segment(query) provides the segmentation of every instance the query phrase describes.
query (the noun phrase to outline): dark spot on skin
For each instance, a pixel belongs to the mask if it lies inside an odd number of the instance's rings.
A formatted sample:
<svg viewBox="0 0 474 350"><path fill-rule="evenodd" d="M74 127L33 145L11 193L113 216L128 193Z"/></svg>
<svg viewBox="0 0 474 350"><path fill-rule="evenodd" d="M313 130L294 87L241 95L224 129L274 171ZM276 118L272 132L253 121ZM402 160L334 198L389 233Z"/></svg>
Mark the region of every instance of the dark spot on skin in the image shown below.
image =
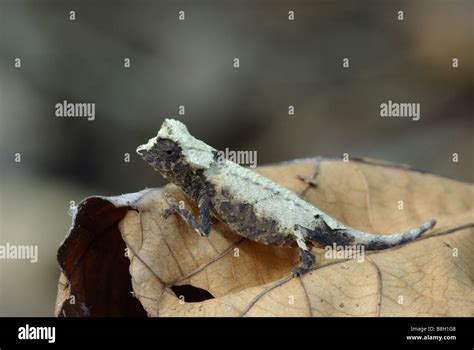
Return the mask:
<svg viewBox="0 0 474 350"><path fill-rule="evenodd" d="M392 246L392 245L385 242L380 239L375 239L365 246L367 250L379 250L386 249Z"/></svg>
<svg viewBox="0 0 474 350"><path fill-rule="evenodd" d="M212 191L212 187L208 186L204 178L202 170L198 170L192 169L185 159L180 146L174 141L166 139L158 139L153 148L142 153L142 157L167 179L182 188L185 193L196 201L203 196L209 197L213 195ZM216 151L213 156L216 156Z"/></svg>
<svg viewBox="0 0 474 350"><path fill-rule="evenodd" d="M309 268L313 265L315 261L315 257L309 251L305 251L300 249L300 259L302 267L307 268Z"/></svg>

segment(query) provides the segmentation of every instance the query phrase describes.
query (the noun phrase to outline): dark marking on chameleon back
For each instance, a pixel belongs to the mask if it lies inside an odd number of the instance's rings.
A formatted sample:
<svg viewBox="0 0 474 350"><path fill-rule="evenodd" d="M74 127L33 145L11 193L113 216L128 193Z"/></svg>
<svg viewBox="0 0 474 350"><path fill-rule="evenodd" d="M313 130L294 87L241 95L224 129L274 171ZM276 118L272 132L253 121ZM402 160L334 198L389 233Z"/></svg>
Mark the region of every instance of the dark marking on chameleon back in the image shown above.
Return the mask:
<svg viewBox="0 0 474 350"><path fill-rule="evenodd" d="M241 202L234 198L230 192L225 188L218 192L218 197L211 201L214 210L220 219L239 234L251 240L256 241L270 245L283 246L288 246L295 247L296 243L293 236L289 234L282 233L278 223L275 219L262 217L257 215L255 209L254 205L245 202Z"/></svg>

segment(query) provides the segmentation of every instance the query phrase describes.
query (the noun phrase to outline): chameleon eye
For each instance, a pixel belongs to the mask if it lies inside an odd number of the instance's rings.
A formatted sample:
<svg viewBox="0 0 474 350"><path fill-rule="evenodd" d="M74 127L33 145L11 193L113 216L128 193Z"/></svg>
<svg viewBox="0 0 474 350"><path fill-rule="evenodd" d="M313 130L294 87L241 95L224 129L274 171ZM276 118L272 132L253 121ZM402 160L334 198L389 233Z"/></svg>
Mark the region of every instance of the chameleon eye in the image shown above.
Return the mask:
<svg viewBox="0 0 474 350"><path fill-rule="evenodd" d="M172 150L168 149L167 151L166 149L166 154L169 155L170 155L174 152Z"/></svg>

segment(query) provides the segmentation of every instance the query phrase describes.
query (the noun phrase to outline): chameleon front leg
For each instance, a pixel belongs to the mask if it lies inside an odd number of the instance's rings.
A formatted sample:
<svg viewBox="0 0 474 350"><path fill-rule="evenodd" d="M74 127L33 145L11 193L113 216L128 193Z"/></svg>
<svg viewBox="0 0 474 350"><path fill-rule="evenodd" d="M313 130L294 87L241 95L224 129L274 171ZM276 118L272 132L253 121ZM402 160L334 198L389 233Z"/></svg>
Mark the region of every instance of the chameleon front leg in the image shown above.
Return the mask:
<svg viewBox="0 0 474 350"><path fill-rule="evenodd" d="M209 205L210 199L206 196L201 196L198 202L200 222L193 216L192 212L183 207L180 206L174 197L170 196L167 196L167 200L170 207L163 212L163 216L166 220L171 214L176 213L180 215L194 230L202 236L208 237L210 233L211 227L210 213L209 209Z"/></svg>

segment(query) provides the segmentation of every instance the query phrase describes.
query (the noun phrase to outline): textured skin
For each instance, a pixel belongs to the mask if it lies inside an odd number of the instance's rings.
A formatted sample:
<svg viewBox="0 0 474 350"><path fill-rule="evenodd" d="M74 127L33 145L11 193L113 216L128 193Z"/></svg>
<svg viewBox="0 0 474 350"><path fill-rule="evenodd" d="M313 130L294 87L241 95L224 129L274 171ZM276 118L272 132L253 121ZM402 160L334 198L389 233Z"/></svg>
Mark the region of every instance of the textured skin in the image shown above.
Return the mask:
<svg viewBox="0 0 474 350"><path fill-rule="evenodd" d="M406 232L389 235L376 235L362 232L346 226L295 194L272 181L250 170L228 160L220 161L217 156L217 150L190 135L185 125L178 121L167 118L155 138L150 139L148 143L137 148L137 153L166 178L182 188L186 195L200 207L201 224L192 217L191 213L178 207L176 203L170 203L171 209L177 212L202 235L208 235L210 230L209 212L220 219L240 235L249 239L266 244L281 246L299 247L301 254L301 267L294 273L299 274L314 264L314 258L307 245L324 246L335 244L343 246L364 246L367 250L384 249L399 245L414 239L435 225L435 220L431 220L418 227Z"/></svg>

